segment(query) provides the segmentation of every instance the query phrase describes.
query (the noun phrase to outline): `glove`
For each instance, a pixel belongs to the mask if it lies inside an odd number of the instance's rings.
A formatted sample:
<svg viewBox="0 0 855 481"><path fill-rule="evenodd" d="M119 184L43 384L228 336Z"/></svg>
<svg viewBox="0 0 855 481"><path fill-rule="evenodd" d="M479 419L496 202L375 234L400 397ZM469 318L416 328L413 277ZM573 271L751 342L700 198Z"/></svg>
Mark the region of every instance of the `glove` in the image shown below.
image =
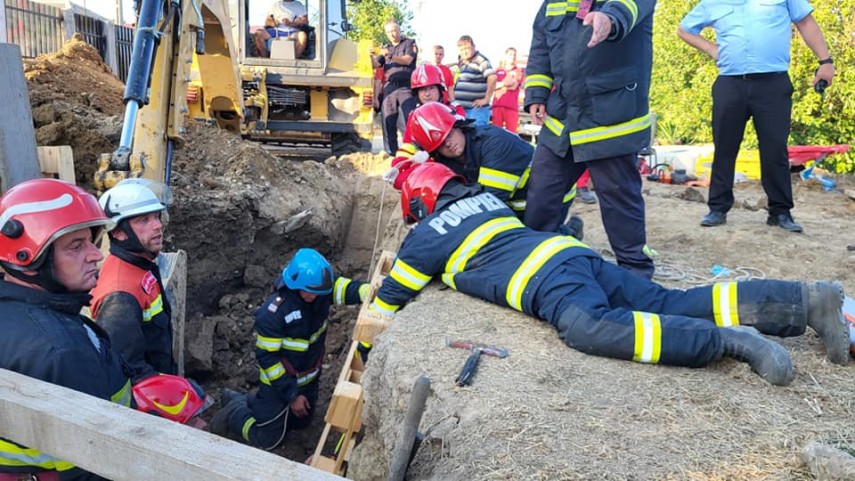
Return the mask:
<svg viewBox="0 0 855 481"><path fill-rule="evenodd" d="M412 162L416 164L422 164L426 162L430 159L430 155L426 151L420 150L415 153L411 159Z"/></svg>
<svg viewBox="0 0 855 481"><path fill-rule="evenodd" d="M397 167L393 167L386 171L383 175L383 180L390 184L394 184L394 183L398 176L400 172Z"/></svg>

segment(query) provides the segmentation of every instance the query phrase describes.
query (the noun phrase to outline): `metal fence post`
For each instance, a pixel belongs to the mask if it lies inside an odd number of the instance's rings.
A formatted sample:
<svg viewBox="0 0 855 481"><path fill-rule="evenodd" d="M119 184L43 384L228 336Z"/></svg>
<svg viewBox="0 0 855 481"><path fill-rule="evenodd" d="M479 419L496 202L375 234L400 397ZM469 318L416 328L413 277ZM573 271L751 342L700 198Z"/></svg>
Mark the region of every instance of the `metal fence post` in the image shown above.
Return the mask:
<svg viewBox="0 0 855 481"><path fill-rule="evenodd" d="M6 0L0 0L0 43L4 43L8 42L7 36L6 25Z"/></svg>
<svg viewBox="0 0 855 481"><path fill-rule="evenodd" d="M62 9L64 29L65 31L65 36L64 40L70 40L76 31L75 15L73 9L70 8Z"/></svg>
<svg viewBox="0 0 855 481"><path fill-rule="evenodd" d="M106 55L104 59L105 63L112 69L114 75L119 76L119 71L118 67L116 43L116 34L114 22L103 21L103 28L106 44Z"/></svg>

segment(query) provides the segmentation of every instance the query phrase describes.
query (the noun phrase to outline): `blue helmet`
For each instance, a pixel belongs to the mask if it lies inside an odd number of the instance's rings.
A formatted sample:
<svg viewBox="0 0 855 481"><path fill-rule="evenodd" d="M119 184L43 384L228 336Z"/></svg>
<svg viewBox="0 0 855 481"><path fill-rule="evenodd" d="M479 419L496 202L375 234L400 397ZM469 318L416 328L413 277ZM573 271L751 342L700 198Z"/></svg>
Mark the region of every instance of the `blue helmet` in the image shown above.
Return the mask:
<svg viewBox="0 0 855 481"><path fill-rule="evenodd" d="M313 294L324 295L332 293L333 283L333 270L331 265L320 253L313 249L301 248L296 253L288 265L283 269L282 278L286 286L292 290L302 290Z"/></svg>

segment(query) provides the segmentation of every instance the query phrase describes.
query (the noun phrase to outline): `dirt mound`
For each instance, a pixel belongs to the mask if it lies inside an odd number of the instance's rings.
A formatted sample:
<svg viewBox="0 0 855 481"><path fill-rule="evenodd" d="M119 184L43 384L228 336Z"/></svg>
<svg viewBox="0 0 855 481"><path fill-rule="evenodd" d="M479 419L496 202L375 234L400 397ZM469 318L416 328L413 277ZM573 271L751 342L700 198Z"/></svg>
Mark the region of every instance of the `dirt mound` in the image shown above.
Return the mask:
<svg viewBox="0 0 855 481"><path fill-rule="evenodd" d="M347 476L356 479L384 479L415 379L424 373L433 381L420 431L427 434L408 472L408 479L466 480L477 479L668 479L801 480L814 479L797 454L810 442L855 447L855 412L851 407L855 361L845 368L826 362L822 345L811 329L802 337L780 340L793 358L796 379L786 388L773 387L754 374L746 364L727 359L702 370L644 365L584 355L565 346L549 325L518 313L465 296L436 283L395 315L395 323L380 336L361 379L366 393L363 442L354 451ZM759 181L736 184L737 207L729 213L726 226L704 229L697 224L706 211L706 190L659 184L645 184L649 245L658 251L659 282L681 289L715 280L710 268L717 264L732 270L717 280L764 277L797 280L832 279L841 281L849 294L855 293L855 254L845 250L855 239L855 202L840 192L824 192L812 183L794 180L796 207L793 214L806 230L799 236L765 225L765 198ZM469 353L445 347L446 338L467 338L509 348L508 359L484 358L472 386L458 389L453 382ZM610 257L597 205L573 205L586 221L586 244ZM838 179L840 188L852 189L851 179Z"/></svg>
<svg viewBox="0 0 855 481"><path fill-rule="evenodd" d="M37 144L41 146L70 145L75 159L75 173L79 184L91 190L91 180L96 169L98 155L112 152L118 143L121 131L124 85L103 61L96 50L87 44L78 33L57 52L39 56L25 64L24 71L28 86Z"/></svg>

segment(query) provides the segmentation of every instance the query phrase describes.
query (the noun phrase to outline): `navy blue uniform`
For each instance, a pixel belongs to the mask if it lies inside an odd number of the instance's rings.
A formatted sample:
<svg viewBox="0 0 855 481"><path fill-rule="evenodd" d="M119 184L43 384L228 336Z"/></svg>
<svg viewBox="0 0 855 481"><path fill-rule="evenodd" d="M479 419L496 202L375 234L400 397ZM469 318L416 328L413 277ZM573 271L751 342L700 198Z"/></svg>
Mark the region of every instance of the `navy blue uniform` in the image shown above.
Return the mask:
<svg viewBox="0 0 855 481"><path fill-rule="evenodd" d="M587 47L593 30L576 17L579 3L545 0L535 18L525 86L525 110L534 104L546 105L546 113L532 167L525 225L538 230L555 231L559 223L560 198L588 168L600 198L602 220L618 264L650 279L654 270L653 261L644 253L646 241L644 203L641 193L641 179L636 168L637 153L649 144L651 123L648 100L652 62L652 29L655 0L595 1L591 11L605 14L611 19L613 28L607 39L593 47Z"/></svg>
<svg viewBox="0 0 855 481"><path fill-rule="evenodd" d="M132 404L130 375L121 359L112 349L108 336L105 331L89 319L80 314L80 309L89 302L89 294L57 294L25 287L0 280L0 367L22 374L127 406ZM63 480L102 480L99 476L85 472L69 463L40 452L0 438L0 473L36 473L47 470L58 470Z"/></svg>
<svg viewBox="0 0 855 481"><path fill-rule="evenodd" d="M722 343L717 326L752 325L762 332L782 336L799 335L805 331L807 316L801 283L780 281L727 282L688 290L670 290L605 261L583 243L571 237L535 231L526 228L500 200L490 193L480 193L456 201L438 210L418 223L404 241L390 272L370 308L391 316L438 275L448 286L470 295L535 316L551 323L567 345L587 353L641 362L700 367L722 356Z"/></svg>
<svg viewBox="0 0 855 481"><path fill-rule="evenodd" d="M284 436L286 429L299 429L308 425L313 414L318 394L318 381L324 356L328 314L332 304L359 304L368 292L370 284L337 276L331 295L320 295L311 303L305 302L296 291L290 289L280 282L278 287L257 310L255 316L255 326L257 337L255 353L260 373L260 385L257 393L248 397L248 408L239 409L229 419L229 427L232 432L241 433L244 439L256 446L266 449L271 449L277 446ZM288 415L290 403L299 395L305 396L310 404L309 415L302 418Z"/></svg>
<svg viewBox="0 0 855 481"><path fill-rule="evenodd" d="M465 165L457 160L444 157L437 152L434 160L447 166L457 173L462 175L471 183L479 183L505 203L522 219L525 213L531 162L535 149L516 135L504 129L491 125L462 128L466 141L463 158ZM571 186L564 196L559 224L563 222L575 196L575 186Z"/></svg>

